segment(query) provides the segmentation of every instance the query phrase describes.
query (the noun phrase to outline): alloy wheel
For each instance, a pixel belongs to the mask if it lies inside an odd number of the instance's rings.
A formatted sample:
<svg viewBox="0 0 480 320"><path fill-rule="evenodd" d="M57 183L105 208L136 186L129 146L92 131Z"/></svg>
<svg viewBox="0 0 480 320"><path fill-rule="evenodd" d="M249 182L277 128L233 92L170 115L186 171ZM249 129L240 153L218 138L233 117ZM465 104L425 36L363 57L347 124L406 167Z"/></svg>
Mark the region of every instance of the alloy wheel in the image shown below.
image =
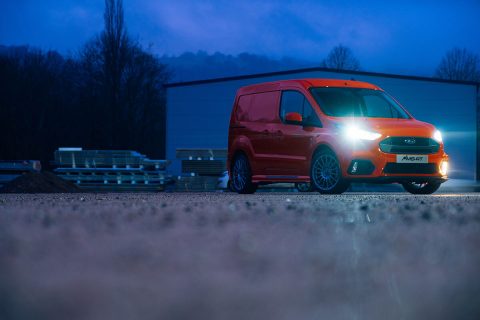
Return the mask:
<svg viewBox="0 0 480 320"><path fill-rule="evenodd" d="M233 184L235 189L237 190L241 190L245 188L247 176L247 172L248 172L245 160L246 159L240 158L235 162L233 169Z"/></svg>
<svg viewBox="0 0 480 320"><path fill-rule="evenodd" d="M315 180L315 184L318 189L326 191L331 190L339 183L340 179L340 174L338 161L334 155L329 153L323 153L315 159L312 172L313 176L312 178Z"/></svg>

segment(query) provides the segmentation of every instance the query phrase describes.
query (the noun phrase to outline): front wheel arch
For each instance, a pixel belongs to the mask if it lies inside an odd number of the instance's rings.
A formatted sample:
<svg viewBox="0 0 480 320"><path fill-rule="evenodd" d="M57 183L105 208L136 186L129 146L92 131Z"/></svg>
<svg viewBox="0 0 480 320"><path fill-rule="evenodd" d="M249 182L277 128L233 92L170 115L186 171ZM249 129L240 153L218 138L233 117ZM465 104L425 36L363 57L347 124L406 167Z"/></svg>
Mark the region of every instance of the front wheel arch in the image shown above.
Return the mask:
<svg viewBox="0 0 480 320"><path fill-rule="evenodd" d="M312 154L312 161L314 157L318 152L327 151L327 150L335 154L336 156L336 153L333 149L333 148L326 144L319 144L315 149L313 153ZM338 159L338 156L337 157Z"/></svg>

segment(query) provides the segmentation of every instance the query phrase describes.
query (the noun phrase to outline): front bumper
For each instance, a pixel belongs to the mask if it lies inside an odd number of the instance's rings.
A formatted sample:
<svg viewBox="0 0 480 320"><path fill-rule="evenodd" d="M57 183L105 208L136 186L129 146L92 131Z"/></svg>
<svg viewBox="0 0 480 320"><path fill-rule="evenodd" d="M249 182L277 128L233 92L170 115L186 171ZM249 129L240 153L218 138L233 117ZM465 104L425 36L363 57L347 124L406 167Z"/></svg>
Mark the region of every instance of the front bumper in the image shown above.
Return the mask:
<svg viewBox="0 0 480 320"><path fill-rule="evenodd" d="M397 154L382 152L377 145L373 144L369 146L359 145L342 149L343 156L341 160L342 174L344 178L356 182L377 182L382 183L415 181L419 182L436 180L442 182L448 179L447 174L442 173L441 166L443 162L448 162L448 156L444 151L442 146L436 153L430 154L426 154L428 157L428 163L416 164L417 163L407 164L403 164L397 163Z"/></svg>

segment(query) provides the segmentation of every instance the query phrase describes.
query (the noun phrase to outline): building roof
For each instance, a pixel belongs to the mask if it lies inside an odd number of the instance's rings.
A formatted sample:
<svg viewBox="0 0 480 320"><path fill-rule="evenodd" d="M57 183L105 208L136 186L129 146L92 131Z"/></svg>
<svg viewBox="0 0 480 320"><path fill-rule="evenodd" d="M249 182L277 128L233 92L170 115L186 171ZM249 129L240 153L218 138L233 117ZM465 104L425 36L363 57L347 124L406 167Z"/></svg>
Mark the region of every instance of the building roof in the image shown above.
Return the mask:
<svg viewBox="0 0 480 320"><path fill-rule="evenodd" d="M351 75L359 75L401 79L423 81L470 85L479 86L480 82L468 81L452 80L428 77L383 73L362 71L342 70L319 67L314 67L310 68L306 68L289 70L255 74L234 76L190 81L168 83L164 85L166 88L196 85L221 82L267 77L309 72L328 72Z"/></svg>

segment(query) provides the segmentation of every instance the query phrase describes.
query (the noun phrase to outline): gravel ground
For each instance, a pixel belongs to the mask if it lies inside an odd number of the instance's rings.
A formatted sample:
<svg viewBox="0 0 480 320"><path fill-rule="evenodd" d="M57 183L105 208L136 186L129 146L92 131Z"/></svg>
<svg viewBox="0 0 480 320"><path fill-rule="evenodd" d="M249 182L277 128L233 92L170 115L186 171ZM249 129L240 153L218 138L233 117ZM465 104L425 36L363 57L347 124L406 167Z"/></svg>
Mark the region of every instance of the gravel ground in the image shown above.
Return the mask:
<svg viewBox="0 0 480 320"><path fill-rule="evenodd" d="M480 319L480 194L417 196L405 194L367 194L349 193L339 196L297 193L242 195L227 193L103 194L0 195L0 319L305 319Z"/></svg>

